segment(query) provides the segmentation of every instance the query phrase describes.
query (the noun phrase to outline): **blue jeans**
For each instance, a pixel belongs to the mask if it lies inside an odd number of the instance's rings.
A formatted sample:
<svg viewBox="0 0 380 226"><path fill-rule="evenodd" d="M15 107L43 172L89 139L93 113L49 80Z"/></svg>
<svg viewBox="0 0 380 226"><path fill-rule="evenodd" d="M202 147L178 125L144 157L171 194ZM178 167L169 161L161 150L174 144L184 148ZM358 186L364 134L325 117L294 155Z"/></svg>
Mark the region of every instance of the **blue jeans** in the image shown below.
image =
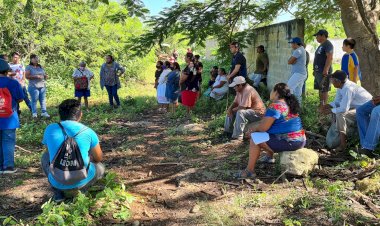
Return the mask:
<svg viewBox="0 0 380 226"><path fill-rule="evenodd" d="M16 129L9 129L7 130L0 130L0 170L4 169L8 167L14 167L14 155L16 139Z"/></svg>
<svg viewBox="0 0 380 226"><path fill-rule="evenodd" d="M24 99L23 99L25 103L29 109L31 111L32 111L31 104L31 102L28 96L28 92L25 86L23 88ZM20 110L20 103L18 103L17 108L18 113Z"/></svg>
<svg viewBox="0 0 380 226"><path fill-rule="evenodd" d="M118 88L117 90L117 85L111 86L107 86L107 85L105 86L108 94L109 99L109 103L112 107L113 105L113 99L115 99L117 106L120 106L120 102L119 97L117 92Z"/></svg>
<svg viewBox="0 0 380 226"><path fill-rule="evenodd" d="M40 88L30 87L29 85L28 90L28 91L31 97L31 104L32 112L33 114L37 114L37 101L41 102L40 103L41 111L42 113L46 113L46 87Z"/></svg>
<svg viewBox="0 0 380 226"><path fill-rule="evenodd" d="M375 149L378 143L380 135L380 107L373 104L371 100L356 109L356 115L359 132L361 146L366 149L373 150Z"/></svg>

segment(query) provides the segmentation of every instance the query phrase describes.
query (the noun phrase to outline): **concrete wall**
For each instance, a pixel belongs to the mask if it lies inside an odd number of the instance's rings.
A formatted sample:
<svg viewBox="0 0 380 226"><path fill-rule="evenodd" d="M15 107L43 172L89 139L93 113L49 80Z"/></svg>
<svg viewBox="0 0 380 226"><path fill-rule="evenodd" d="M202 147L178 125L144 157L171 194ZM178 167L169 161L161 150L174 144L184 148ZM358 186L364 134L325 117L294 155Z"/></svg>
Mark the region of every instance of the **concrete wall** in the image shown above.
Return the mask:
<svg viewBox="0 0 380 226"><path fill-rule="evenodd" d="M288 42L292 37L297 37L304 38L304 31L305 23L303 19L294 20L259 28L254 30L252 38L249 47L243 50L247 60L248 73L253 73L256 66L256 59L257 55L256 51L256 47L260 45L264 45L269 58L268 85L270 89L276 84L280 82L287 82L290 76L290 66L286 63L291 55L291 48Z"/></svg>

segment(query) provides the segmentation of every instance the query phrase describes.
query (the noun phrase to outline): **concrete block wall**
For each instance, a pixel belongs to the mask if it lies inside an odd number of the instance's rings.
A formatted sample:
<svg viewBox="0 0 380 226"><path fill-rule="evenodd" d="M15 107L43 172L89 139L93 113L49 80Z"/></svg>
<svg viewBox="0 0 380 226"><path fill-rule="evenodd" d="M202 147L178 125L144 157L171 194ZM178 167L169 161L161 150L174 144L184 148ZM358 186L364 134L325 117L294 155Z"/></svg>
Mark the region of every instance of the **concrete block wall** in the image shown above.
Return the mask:
<svg viewBox="0 0 380 226"><path fill-rule="evenodd" d="M291 48L288 42L292 37L297 37L304 38L304 32L305 22L301 19L294 20L259 28L254 30L253 35L251 40L249 40L250 44L248 48L242 49L245 55L247 60L248 73L252 73L255 71L257 54L256 51L256 47L263 44L264 46L269 58L269 68L267 80L269 89L272 89L274 85L280 82L287 82L290 76L290 66L286 63L291 55Z"/></svg>

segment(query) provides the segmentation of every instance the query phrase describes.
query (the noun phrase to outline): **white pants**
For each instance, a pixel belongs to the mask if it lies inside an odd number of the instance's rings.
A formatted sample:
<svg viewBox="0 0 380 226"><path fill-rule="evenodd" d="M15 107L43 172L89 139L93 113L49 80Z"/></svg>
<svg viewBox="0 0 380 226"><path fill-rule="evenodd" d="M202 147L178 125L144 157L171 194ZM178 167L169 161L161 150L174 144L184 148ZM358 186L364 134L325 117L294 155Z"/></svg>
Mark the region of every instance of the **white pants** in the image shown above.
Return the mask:
<svg viewBox="0 0 380 226"><path fill-rule="evenodd" d="M301 105L302 102L302 89L304 82L306 79L307 75L305 74L297 73L293 73L289 80L287 84L293 95L294 94Z"/></svg>
<svg viewBox="0 0 380 226"><path fill-rule="evenodd" d="M258 86L259 88L259 85L263 76L262 74L258 74L252 73L254 74L251 74L248 76L250 80L254 81L253 82L253 86L257 88Z"/></svg>

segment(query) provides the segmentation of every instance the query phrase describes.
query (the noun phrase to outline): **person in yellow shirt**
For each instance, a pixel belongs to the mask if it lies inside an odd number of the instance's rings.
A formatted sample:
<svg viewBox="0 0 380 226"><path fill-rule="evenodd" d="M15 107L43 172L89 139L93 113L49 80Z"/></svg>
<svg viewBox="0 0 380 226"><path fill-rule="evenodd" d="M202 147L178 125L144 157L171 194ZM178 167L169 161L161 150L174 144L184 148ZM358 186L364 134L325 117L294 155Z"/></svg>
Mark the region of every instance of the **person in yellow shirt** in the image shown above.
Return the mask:
<svg viewBox="0 0 380 226"><path fill-rule="evenodd" d="M353 82L356 83L360 80L361 80L361 74L359 66L359 61L357 55L354 50L354 49L356 42L353 38L348 38L343 41L342 51L347 52L343 55L341 65L341 70L345 71L348 76L348 79Z"/></svg>

